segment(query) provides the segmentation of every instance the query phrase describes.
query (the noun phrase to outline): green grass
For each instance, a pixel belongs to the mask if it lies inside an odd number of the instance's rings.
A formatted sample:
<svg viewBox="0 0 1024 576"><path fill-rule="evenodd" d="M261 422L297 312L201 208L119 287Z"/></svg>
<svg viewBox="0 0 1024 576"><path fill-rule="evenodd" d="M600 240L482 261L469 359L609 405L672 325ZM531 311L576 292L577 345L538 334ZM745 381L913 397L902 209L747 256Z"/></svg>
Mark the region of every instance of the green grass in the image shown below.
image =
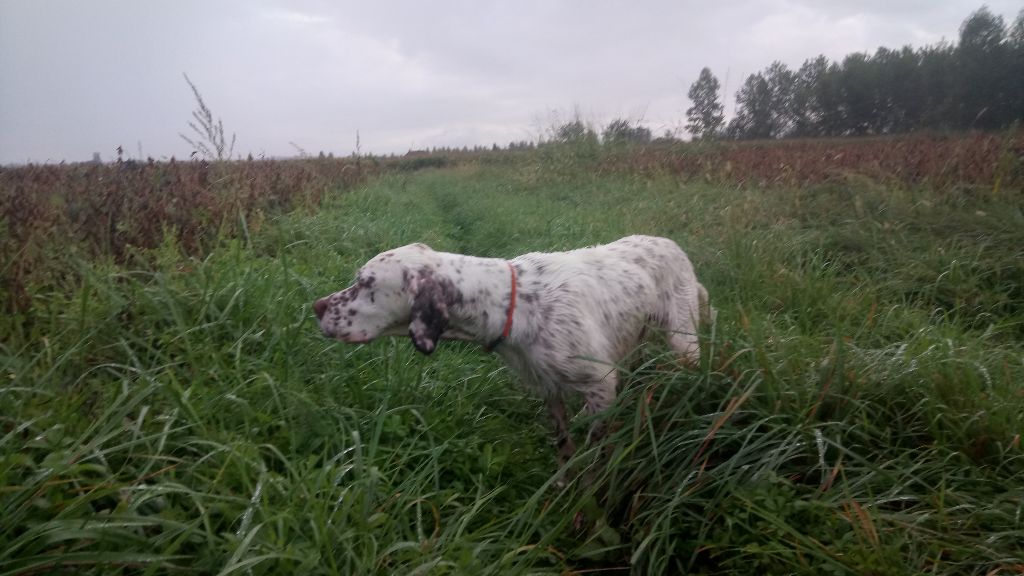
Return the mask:
<svg viewBox="0 0 1024 576"><path fill-rule="evenodd" d="M319 212L282 215L246 238L225 241L204 259L187 258L170 242L128 267L81 259L55 250L54 265L68 270L63 285L38 287L29 312L0 319L0 574L73 573L535 574L592 573L1010 574L1024 567L1024 224L1019 191L889 189L857 177L805 189L740 189L652 177L601 174L583 160L538 153L501 166L465 166L385 176L329 201ZM437 249L493 256L578 247L634 233L668 235L686 248L719 313L699 370L679 368L658 342L643 346L630 366L605 445L579 454L573 471L595 470L596 485L554 488L557 470L543 407L495 358L472 346L448 342L427 359L400 338L351 347L321 338L309 308L314 298L347 285L359 263L385 248L421 240ZM582 510L592 524L580 534L571 521ZM579 415L573 426L580 436L589 424Z"/></svg>

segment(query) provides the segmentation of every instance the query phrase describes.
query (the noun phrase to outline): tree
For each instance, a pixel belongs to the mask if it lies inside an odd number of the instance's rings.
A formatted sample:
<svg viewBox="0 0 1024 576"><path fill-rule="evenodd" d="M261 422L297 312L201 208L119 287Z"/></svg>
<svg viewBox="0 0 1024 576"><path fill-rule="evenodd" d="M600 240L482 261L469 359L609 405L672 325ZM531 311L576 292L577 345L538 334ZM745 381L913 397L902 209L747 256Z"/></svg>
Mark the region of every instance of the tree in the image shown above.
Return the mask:
<svg viewBox="0 0 1024 576"><path fill-rule="evenodd" d="M1016 17L1008 35L1008 38L1012 46L1016 48L1024 47L1024 8L1022 8Z"/></svg>
<svg viewBox="0 0 1024 576"><path fill-rule="evenodd" d="M780 138L790 135L795 127L797 114L794 106L797 76L782 63L775 61L763 71L748 77L736 95L738 109L737 115L730 124L727 132L730 137L742 139L757 139Z"/></svg>
<svg viewBox="0 0 1024 576"><path fill-rule="evenodd" d="M924 96L921 90L920 65L920 55L908 45L897 51L884 48L879 48L873 58L873 63L879 78L879 99L881 121L878 127L882 133L897 133L910 131L918 127L922 116Z"/></svg>
<svg viewBox="0 0 1024 576"><path fill-rule="evenodd" d="M843 108L843 79L841 65L834 62L829 64L817 79L817 84L814 90L815 97L820 113L817 123L818 128L817 133L822 136L838 136L846 133L845 118Z"/></svg>
<svg viewBox="0 0 1024 576"><path fill-rule="evenodd" d="M792 136L803 137L822 135L822 124L823 110L820 86L829 66L827 58L823 56L819 56L813 59L805 61L795 75L791 105Z"/></svg>
<svg viewBox="0 0 1024 576"><path fill-rule="evenodd" d="M879 132L878 128L880 107L878 100L877 78L870 57L864 53L854 53L846 56L842 63L842 108L844 119L845 134L862 135Z"/></svg>
<svg viewBox="0 0 1024 576"><path fill-rule="evenodd" d="M602 134L602 139L605 144L615 145L630 144L648 144L651 140L651 132L648 128L632 123L624 119L616 119L607 125Z"/></svg>
<svg viewBox="0 0 1024 576"><path fill-rule="evenodd" d="M787 136L791 133L795 123L793 106L795 83L795 74L783 63L775 60L763 73L769 91L771 124L770 135L774 138L779 138Z"/></svg>
<svg viewBox="0 0 1024 576"><path fill-rule="evenodd" d="M1006 75L1009 62L1006 41L1006 28L1002 17L994 15L986 7L982 7L966 19L960 28L960 40L957 51L960 80L958 94L960 105L959 123L963 127L994 128L1008 121L1009 96L1008 92L1010 88Z"/></svg>
<svg viewBox="0 0 1024 576"><path fill-rule="evenodd" d="M968 17L960 27L960 44L961 49L983 53L990 53L998 49L1006 38L1006 27L1002 17L992 14L987 7L983 6Z"/></svg>
<svg viewBox="0 0 1024 576"><path fill-rule="evenodd" d="M957 105L956 100L958 87L956 53L954 46L944 42L933 46L928 46L918 51L920 59L919 81L922 98L920 127L935 128L953 128L957 122Z"/></svg>
<svg viewBox="0 0 1024 576"><path fill-rule="evenodd" d="M1024 9L1021 9L1016 18L1009 34L1010 66L1008 77L1011 81L1010 93L1011 97L1010 108L1010 120L1019 120L1024 119Z"/></svg>
<svg viewBox="0 0 1024 576"><path fill-rule="evenodd" d="M729 124L728 132L731 137L738 139L766 139L771 137L771 96L767 82L761 73L749 75L743 85L737 93L736 98L738 108L736 117Z"/></svg>
<svg viewBox="0 0 1024 576"><path fill-rule="evenodd" d="M906 46L897 50L881 47L873 54L855 52L832 64L823 55L807 61L794 73L778 62L747 78L737 93L737 114L726 132L734 138L775 138L791 136L839 136L906 132L918 129L997 129L1024 120L1024 10L1020 11L1009 28L1003 19L983 7L970 15L962 24L958 44L944 42L916 49Z"/></svg>
<svg viewBox="0 0 1024 576"><path fill-rule="evenodd" d="M688 97L694 103L686 112L688 120L686 128L694 137L703 140L712 139L718 135L724 122L724 109L720 101L719 92L720 84L709 68L705 67L701 71L699 77L691 86L688 92Z"/></svg>
<svg viewBox="0 0 1024 576"><path fill-rule="evenodd" d="M558 126L555 132L555 141L567 144L597 144L597 133L577 117L573 120Z"/></svg>
<svg viewBox="0 0 1024 576"><path fill-rule="evenodd" d="M573 119L555 128L555 141L566 145L593 146L597 146L597 133L578 116Z"/></svg>

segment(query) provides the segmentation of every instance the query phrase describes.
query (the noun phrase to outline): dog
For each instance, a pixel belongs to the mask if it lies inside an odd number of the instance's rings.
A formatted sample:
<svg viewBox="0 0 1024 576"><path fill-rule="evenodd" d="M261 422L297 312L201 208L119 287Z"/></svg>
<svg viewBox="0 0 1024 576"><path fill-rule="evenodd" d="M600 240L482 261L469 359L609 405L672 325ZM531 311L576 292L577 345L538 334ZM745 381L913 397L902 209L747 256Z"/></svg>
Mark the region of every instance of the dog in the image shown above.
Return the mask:
<svg viewBox="0 0 1024 576"><path fill-rule="evenodd" d="M314 301L313 308L323 335L350 343L365 343L382 336L409 336L417 351L430 355L443 338L476 342L500 355L520 378L542 393L553 421L559 459L564 464L576 451L569 430L563 396L571 390L583 394L586 414L602 413L615 398L619 377L615 367L640 344L648 325L664 331L670 345L683 361L694 366L699 363L698 325L713 321L714 312L686 254L673 240L634 235L603 245L562 252L534 252L507 260L438 252L419 242L380 253L359 269L354 285ZM588 443L602 437L606 427L597 419L588 433Z"/></svg>

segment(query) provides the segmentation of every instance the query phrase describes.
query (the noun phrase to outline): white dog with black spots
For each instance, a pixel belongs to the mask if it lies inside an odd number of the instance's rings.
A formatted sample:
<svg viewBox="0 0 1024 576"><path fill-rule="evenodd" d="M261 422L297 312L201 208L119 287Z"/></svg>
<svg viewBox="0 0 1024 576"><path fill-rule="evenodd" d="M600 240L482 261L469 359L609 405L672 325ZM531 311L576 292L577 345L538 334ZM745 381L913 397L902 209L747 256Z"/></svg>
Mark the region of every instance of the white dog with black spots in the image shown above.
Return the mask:
<svg viewBox="0 0 1024 576"><path fill-rule="evenodd" d="M314 309L324 335L352 343L365 343L381 336L409 335L416 349L425 354L433 353L442 338L477 342L499 354L523 381L541 391L553 419L559 456L564 463L576 450L568 431L564 395L569 390L583 394L586 412L593 415L606 409L615 398L619 377L615 368L639 345L648 326L662 330L681 359L696 366L699 359L698 325L714 320L706 290L696 278L692 264L682 249L670 239L645 236L630 236L608 244L563 252L529 253L509 260L477 257L435 251L423 244L412 244L380 253L360 268L354 285L315 301ZM597 420L589 432L591 441L604 433L604 425Z"/></svg>

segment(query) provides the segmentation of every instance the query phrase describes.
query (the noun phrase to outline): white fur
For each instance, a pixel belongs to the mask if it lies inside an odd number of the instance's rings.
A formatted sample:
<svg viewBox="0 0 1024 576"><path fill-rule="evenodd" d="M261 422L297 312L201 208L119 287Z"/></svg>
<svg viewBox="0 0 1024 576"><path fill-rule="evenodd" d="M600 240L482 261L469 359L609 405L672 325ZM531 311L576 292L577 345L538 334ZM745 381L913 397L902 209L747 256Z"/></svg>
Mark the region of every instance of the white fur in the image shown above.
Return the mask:
<svg viewBox="0 0 1024 576"><path fill-rule="evenodd" d="M510 335L494 349L522 379L542 392L554 419L561 457L568 457L575 449L568 435L563 396L568 389L583 393L588 414L605 410L616 394L618 375L615 368L640 342L646 325L665 331L674 350L686 361L695 365L699 360L698 324L712 319L706 291L697 280L688 257L671 239L632 235L609 244L564 252L524 254L509 261L438 252L422 244L407 245L378 255L361 267L355 285L316 301L315 307L323 334L351 342L365 342L380 336L408 333L419 351L430 354L440 338L470 340L487 346L502 333L511 296L510 262L517 271L517 299ZM600 424L590 434L603 433Z"/></svg>

